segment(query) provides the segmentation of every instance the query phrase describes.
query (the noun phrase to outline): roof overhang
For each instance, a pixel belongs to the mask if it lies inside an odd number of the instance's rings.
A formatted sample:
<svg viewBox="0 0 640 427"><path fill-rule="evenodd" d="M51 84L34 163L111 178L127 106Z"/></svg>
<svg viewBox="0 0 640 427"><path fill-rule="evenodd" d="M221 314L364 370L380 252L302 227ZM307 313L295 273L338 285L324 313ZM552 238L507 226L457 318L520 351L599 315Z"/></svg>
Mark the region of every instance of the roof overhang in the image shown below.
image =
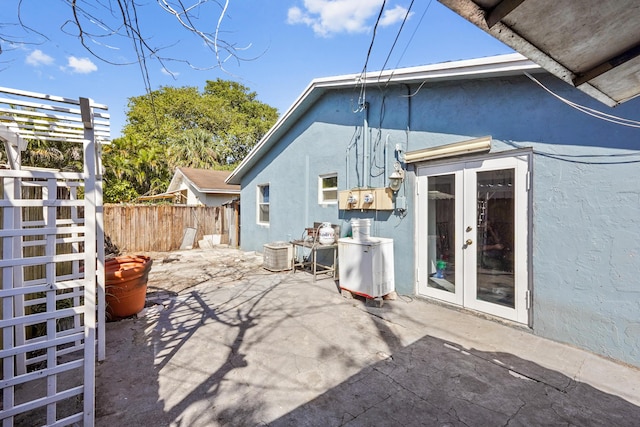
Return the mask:
<svg viewBox="0 0 640 427"><path fill-rule="evenodd" d="M359 84L368 86L384 84L422 84L428 82L432 82L519 75L525 72L543 71L540 66L520 54L512 54L443 63L407 68L368 73L364 79L361 74L352 74L333 77L314 79L292 105L278 120L229 176L225 181L229 184L239 185L244 174L259 161L263 154L269 150L307 111L310 107L328 91L345 88L352 88Z"/></svg>
<svg viewBox="0 0 640 427"><path fill-rule="evenodd" d="M208 194L221 194L238 195L240 194L240 190L221 189L213 188L201 188L203 189L198 189L201 193Z"/></svg>
<svg viewBox="0 0 640 427"><path fill-rule="evenodd" d="M591 0L569 1L545 0L438 0L443 4L475 25L540 65L549 72L609 106L614 106L640 95L640 32L636 29L640 18L640 3L634 1L612 0Z"/></svg>
<svg viewBox="0 0 640 427"><path fill-rule="evenodd" d="M491 136L484 136L486 137L477 138L469 140L413 151L405 153L405 163L415 163L429 160L433 160L458 156L480 153L489 152L491 148Z"/></svg>

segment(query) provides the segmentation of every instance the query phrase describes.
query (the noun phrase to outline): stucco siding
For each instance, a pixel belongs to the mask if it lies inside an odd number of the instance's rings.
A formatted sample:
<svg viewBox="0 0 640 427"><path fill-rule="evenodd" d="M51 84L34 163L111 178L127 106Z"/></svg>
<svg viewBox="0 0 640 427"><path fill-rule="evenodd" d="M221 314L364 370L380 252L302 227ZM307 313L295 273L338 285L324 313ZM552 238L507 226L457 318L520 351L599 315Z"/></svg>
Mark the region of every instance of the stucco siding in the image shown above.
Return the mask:
<svg viewBox="0 0 640 427"><path fill-rule="evenodd" d="M186 205L222 206L225 203L239 196L236 194L218 194L204 193L200 191L192 186L185 183L181 183L180 190L186 190L187 196Z"/></svg>
<svg viewBox="0 0 640 427"><path fill-rule="evenodd" d="M616 359L640 365L640 318L637 313L640 306L640 282L638 278L640 250L639 236L640 186L635 177L639 167L638 163L601 165L576 163L537 156L535 162L534 222L533 261L535 286L534 291L534 330L538 334L573 344ZM587 158L579 157L585 161L598 163L612 161L612 151L604 157ZM575 156L580 153L574 148Z"/></svg>
<svg viewBox="0 0 640 427"><path fill-rule="evenodd" d="M640 282L638 278L640 251L640 182L637 178L640 167L640 129L621 126L591 117L562 103L526 77L522 76L411 85L382 85L367 90L369 138L369 177L364 176L363 136L364 112L354 112L358 93L351 90L332 91L321 98L242 179L242 245L244 249L262 251L263 243L299 237L304 229L315 222L327 221L341 225L343 235L348 232L350 218L373 218L372 235L394 238L396 290L401 294L414 295L416 279L416 225L415 166L407 165L407 177L398 195L406 197L407 211L340 211L336 205L318 205L318 175L337 172L339 190L362 186L383 187L393 165L396 144L403 152L492 135L492 153L524 148L532 149L529 264L533 299L531 328L536 334L591 350L640 367ZM640 120L640 100L632 100L614 110L603 106L555 78L547 76L539 78L554 91L576 102L624 117ZM270 184L270 223L268 227L256 225L256 185Z"/></svg>

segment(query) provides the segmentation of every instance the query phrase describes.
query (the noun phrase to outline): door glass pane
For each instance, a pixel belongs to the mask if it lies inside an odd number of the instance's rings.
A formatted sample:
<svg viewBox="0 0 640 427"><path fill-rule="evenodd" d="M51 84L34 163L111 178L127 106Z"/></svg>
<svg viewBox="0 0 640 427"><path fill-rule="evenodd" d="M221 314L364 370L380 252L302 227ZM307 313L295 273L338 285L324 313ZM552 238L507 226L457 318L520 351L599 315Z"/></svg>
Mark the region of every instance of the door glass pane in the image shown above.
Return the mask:
<svg viewBox="0 0 640 427"><path fill-rule="evenodd" d="M428 286L454 293L455 289L455 175L444 175L428 177L428 261L429 275Z"/></svg>
<svg viewBox="0 0 640 427"><path fill-rule="evenodd" d="M477 271L477 299L509 307L514 308L514 296L515 290L513 249L514 245L514 179L515 171L511 169L477 172L477 175Z"/></svg>

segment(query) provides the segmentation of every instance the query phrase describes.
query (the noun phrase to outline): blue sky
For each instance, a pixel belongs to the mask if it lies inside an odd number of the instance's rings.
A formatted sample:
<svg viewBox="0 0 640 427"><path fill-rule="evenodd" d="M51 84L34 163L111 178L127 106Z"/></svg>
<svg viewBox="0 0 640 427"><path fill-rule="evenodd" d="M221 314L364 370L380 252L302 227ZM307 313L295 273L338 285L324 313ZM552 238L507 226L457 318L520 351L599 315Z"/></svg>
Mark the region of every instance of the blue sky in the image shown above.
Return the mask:
<svg viewBox="0 0 640 427"><path fill-rule="evenodd" d="M231 58L223 63L223 69L216 67L216 53L159 5L176 3L170 0L140 1L137 9L139 28L151 47L160 49L158 54L168 60L147 59L148 81L152 90L164 86L204 86L205 81L220 78L238 81L257 93L259 100L285 112L313 78L361 72L365 63L382 0L230 0L218 31L218 39L236 46L239 59ZM117 28L118 23L94 0L77 1L85 11L104 18L102 22L83 20L84 29L96 37L85 37L85 43L103 59L98 58L85 49L78 38L68 0L39 1L23 0L20 15L29 32L17 25L18 19L17 0L3 0L3 16L0 26L0 86L74 98L87 97L110 106L112 137L118 137L125 123L128 98L145 94L145 80L138 64L133 43L125 37L110 33L107 28ZM434 0L415 0L393 51L392 47L410 5L411 0L388 0L378 26L367 69L371 71L390 69L510 53L511 49L485 33ZM208 0L197 11L196 27L214 35L225 1ZM224 61L227 55L220 49L218 56ZM198 0L182 0L186 4L196 4Z"/></svg>

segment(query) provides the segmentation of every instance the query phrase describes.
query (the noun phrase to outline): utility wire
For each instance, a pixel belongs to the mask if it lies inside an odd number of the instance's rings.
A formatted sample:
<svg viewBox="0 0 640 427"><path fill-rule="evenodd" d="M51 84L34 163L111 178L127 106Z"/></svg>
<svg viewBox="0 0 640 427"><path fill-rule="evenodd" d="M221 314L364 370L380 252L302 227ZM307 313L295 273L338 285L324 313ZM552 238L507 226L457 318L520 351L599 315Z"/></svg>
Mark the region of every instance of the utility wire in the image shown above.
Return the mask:
<svg viewBox="0 0 640 427"><path fill-rule="evenodd" d="M527 77L536 83L551 95L567 105L590 116L619 125L635 128L640 128L640 122L635 120L623 118L605 113L601 111L587 107L569 100L555 93L528 73L524 72Z"/></svg>
<svg viewBox="0 0 640 427"><path fill-rule="evenodd" d="M576 164L595 165L614 165L633 164L640 163L640 160L617 160L618 158L633 157L640 155L640 152L636 152L615 154L604 154L606 155L596 154L574 155L558 153L553 153L544 151L534 148L533 153L540 156L564 162ZM526 148L526 147L509 140L502 142L517 149ZM588 158L594 159L598 158L615 159L610 161L603 161L585 160Z"/></svg>
<svg viewBox="0 0 640 427"><path fill-rule="evenodd" d="M362 84L359 97L358 104L358 108L356 112L362 111L365 107L366 99L366 77L368 62L370 58L376 35L378 25L381 19L384 8L386 4L386 0L383 0L382 7L381 5L380 11L373 29L372 37L368 51L366 56L365 63L361 72L359 79L360 82L355 85Z"/></svg>
<svg viewBox="0 0 640 427"><path fill-rule="evenodd" d="M408 8L401 25L397 33L393 43L386 58L382 68L380 71L380 75L384 71L392 53L394 50L400 35L409 16L411 12L412 7L414 3L414 0L412 0ZM393 75L393 71L389 77L389 78L385 84L387 86Z"/></svg>
<svg viewBox="0 0 640 427"><path fill-rule="evenodd" d="M387 0L383 0L383 4L382 5L373 30L372 38L367 54L364 66L362 72L362 73L366 73L368 62L370 58L371 53L375 39L378 25L381 19L382 14Z"/></svg>
<svg viewBox="0 0 640 427"><path fill-rule="evenodd" d="M413 32L403 51L398 60L394 69L391 73L384 86L388 85L394 74L396 69L399 67L400 62L404 56L408 48L411 44L415 35L420 27L425 16L433 0L430 0L423 12L420 19L415 27ZM416 91L414 94L405 96L406 97L411 97L417 94L418 92L426 82L425 80ZM405 17L405 21L408 18L409 10ZM413 0L409 7L410 10L413 4ZM387 61L392 53L390 51ZM399 30L402 31L402 26ZM386 67L386 60L385 65ZM403 23L404 26L404 20ZM395 41L394 44L395 47Z"/></svg>
<svg viewBox="0 0 640 427"><path fill-rule="evenodd" d="M430 7L432 0L430 0L426 7L411 36L397 63L395 68L398 68L400 62L404 56L408 48L411 44L416 33L417 33L417 29L420 27L425 16Z"/></svg>

